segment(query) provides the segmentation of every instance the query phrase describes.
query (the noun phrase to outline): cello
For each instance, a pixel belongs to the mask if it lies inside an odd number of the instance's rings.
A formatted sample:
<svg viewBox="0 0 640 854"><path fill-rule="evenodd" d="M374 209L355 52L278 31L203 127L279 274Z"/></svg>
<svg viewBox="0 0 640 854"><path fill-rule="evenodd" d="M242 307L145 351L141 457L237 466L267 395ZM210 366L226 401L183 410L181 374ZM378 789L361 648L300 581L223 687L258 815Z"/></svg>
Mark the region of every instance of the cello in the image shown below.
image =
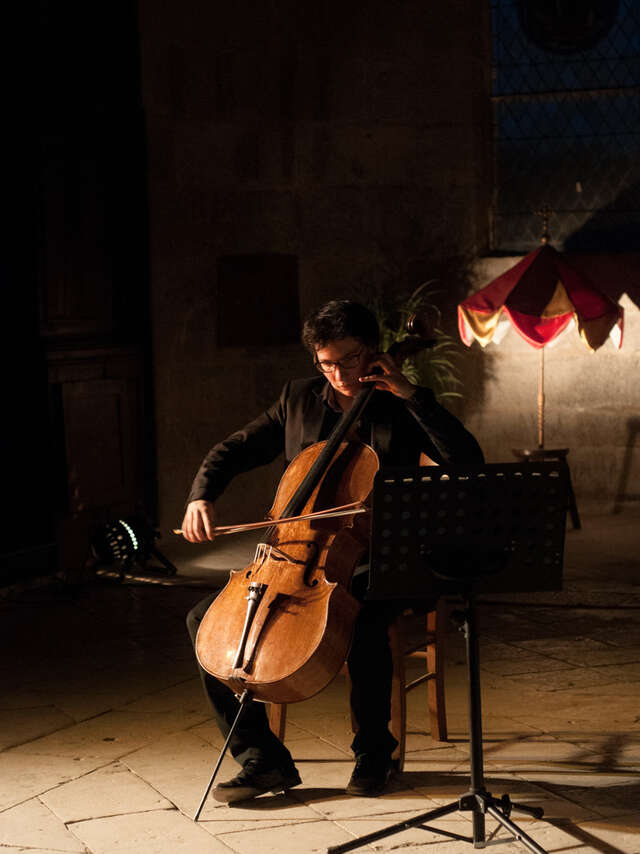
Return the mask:
<svg viewBox="0 0 640 854"><path fill-rule="evenodd" d="M203 805L232 734L248 699L285 704L305 699L323 689L337 673L348 653L353 627L360 605L349 591L353 570L365 557L368 546L368 521L364 512L379 464L376 453L367 445L350 439L350 433L374 392L373 385L358 394L349 410L344 413L328 440L306 448L290 463L279 485L269 516L267 534L258 545L254 560L248 567L231 573L229 581L203 617L196 640L196 653L201 667L236 693L240 700L239 710L195 819ZM412 334L389 352L398 362L434 343L419 335L416 321L412 318L407 330ZM243 526L228 526L219 533L241 530Z"/></svg>

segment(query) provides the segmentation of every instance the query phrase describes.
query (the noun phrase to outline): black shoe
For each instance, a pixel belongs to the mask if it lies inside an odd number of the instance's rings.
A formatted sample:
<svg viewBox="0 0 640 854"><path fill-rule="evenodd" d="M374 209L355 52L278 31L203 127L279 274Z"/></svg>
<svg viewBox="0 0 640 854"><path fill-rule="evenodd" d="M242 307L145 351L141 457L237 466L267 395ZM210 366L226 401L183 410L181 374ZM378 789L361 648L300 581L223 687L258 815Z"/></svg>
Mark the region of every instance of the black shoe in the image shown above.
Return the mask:
<svg viewBox="0 0 640 854"><path fill-rule="evenodd" d="M347 794L369 797L379 796L385 789L390 779L392 771L392 763L389 755L369 754L362 754L357 757L355 767L346 789Z"/></svg>
<svg viewBox="0 0 640 854"><path fill-rule="evenodd" d="M229 781L218 784L213 791L212 796L215 801L230 803L252 799L266 792L279 793L301 784L301 779L297 770L293 765L286 768L275 768L266 766L262 760L256 759L250 759L245 763L238 775Z"/></svg>

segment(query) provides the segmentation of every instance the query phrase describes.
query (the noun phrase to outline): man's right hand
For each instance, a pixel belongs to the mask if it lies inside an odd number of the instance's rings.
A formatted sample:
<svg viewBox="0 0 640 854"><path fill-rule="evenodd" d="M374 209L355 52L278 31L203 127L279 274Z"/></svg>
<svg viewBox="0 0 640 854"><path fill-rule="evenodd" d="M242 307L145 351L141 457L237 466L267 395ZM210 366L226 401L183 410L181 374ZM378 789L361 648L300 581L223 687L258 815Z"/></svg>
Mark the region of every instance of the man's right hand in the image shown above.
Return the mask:
<svg viewBox="0 0 640 854"><path fill-rule="evenodd" d="M194 543L210 541L214 539L215 515L213 502L205 500L194 500L188 504L182 524L182 533L187 541Z"/></svg>

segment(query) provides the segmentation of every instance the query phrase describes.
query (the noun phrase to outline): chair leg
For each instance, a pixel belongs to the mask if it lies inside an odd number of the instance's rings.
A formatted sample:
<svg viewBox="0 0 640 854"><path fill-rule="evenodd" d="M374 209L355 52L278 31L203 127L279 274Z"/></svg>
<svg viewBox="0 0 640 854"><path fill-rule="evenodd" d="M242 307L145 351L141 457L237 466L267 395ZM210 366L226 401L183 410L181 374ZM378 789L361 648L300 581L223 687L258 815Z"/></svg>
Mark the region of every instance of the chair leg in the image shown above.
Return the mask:
<svg viewBox="0 0 640 854"><path fill-rule="evenodd" d="M405 638L400 624L397 620L389 626L389 636L393 666L391 701L391 713L390 730L398 744L392 755L392 759L395 763L398 771L402 771L404 767L406 744L406 713Z"/></svg>
<svg viewBox="0 0 640 854"><path fill-rule="evenodd" d="M280 741L284 742L285 738L287 710L287 704L271 703L269 711L269 723L272 731Z"/></svg>
<svg viewBox="0 0 640 854"><path fill-rule="evenodd" d="M447 741L448 734L447 729L444 676L444 649L446 632L447 604L444 597L440 597L435 610L427 613L427 631L430 639L426 649L427 671L434 675L427 683L428 707L429 712L431 736L436 741Z"/></svg>

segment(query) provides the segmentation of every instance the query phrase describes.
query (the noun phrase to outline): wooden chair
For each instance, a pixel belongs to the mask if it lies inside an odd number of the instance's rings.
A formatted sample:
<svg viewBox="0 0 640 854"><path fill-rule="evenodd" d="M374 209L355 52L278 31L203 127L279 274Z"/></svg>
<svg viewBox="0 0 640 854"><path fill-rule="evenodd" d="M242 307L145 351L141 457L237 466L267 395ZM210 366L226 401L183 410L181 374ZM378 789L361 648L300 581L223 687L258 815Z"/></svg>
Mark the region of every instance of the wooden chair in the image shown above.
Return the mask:
<svg viewBox="0 0 640 854"><path fill-rule="evenodd" d="M393 666L390 731L399 743L393 757L399 771L403 770L406 744L406 693L423 683L427 682L427 703L431 736L436 741L447 741L447 731L444 686L444 645L446 629L447 601L441 596L435 609L422 616L407 612L395 620L389 628L389 634ZM271 729L282 741L285 737L287 704L271 704L269 714ZM407 684L405 672L405 660L407 656L418 657L425 661L426 672Z"/></svg>

